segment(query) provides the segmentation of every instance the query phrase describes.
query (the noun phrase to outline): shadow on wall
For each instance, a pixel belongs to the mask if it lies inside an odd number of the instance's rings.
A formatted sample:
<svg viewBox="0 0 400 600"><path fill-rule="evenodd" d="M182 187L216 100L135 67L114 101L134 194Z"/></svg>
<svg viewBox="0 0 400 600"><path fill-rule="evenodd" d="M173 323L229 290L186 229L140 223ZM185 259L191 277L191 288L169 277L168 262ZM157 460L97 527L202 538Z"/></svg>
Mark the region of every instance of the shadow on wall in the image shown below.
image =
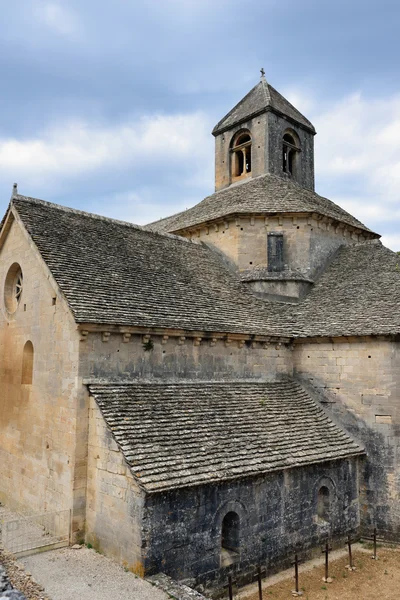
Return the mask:
<svg viewBox="0 0 400 600"><path fill-rule="evenodd" d="M0 422L0 428L4 430L12 424L20 423L25 426L25 430L29 432L31 428L31 423L25 422L26 418L24 417L26 406L29 400L30 392L30 388L25 386L25 380L28 380L30 371L30 382L32 382L32 375L31 370L33 366L33 345L31 357L28 359L29 349L24 357L23 347L18 348L13 332L10 328L4 327L0 334L0 348L2 354L0 364L0 379L1 399ZM26 365L25 370L25 378L22 375L23 361Z"/></svg>
<svg viewBox="0 0 400 600"><path fill-rule="evenodd" d="M395 473L395 458L392 446L388 445L386 438L383 434L375 430L364 420L349 410L341 399L337 396L329 393L324 382L313 376L314 385L305 377L297 373L297 378L303 386L313 398L326 412L333 421L343 428L366 449L366 457L362 462L360 488L360 503L361 533L368 536L374 527L378 528L381 535L389 539L399 539L400 533L400 510L394 500L390 496L388 473Z"/></svg>

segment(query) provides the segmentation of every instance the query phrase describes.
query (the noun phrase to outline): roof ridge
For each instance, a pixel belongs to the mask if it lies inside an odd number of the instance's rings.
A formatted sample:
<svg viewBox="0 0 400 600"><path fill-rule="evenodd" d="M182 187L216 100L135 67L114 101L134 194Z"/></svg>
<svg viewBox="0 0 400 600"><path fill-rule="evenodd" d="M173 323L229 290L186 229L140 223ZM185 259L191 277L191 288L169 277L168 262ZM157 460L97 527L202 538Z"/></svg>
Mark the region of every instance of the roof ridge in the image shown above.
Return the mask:
<svg viewBox="0 0 400 600"><path fill-rule="evenodd" d="M271 102L271 97L269 89L269 84L264 75L263 75L260 80L260 82L262 85L264 92L266 101L269 106Z"/></svg>
<svg viewBox="0 0 400 600"><path fill-rule="evenodd" d="M309 119L297 108L282 94L275 88L270 84L268 82L268 86L286 102L295 112L296 113L306 121L308 122L311 128L315 129L313 125Z"/></svg>
<svg viewBox="0 0 400 600"><path fill-rule="evenodd" d="M148 226L143 226L117 219L78 209L71 208L66 206L40 199L19 194L12 196L10 204L12 206L15 200L57 209L67 213L74 214L111 223L117 224L123 226L146 233L160 235L163 237L167 237L191 243L188 239L171 233L154 231L146 228Z"/></svg>
<svg viewBox="0 0 400 600"><path fill-rule="evenodd" d="M212 131L212 133L217 132L220 126L225 120L229 118L234 111L245 102L245 101L261 83L261 81L260 81L255 85L251 88L251 89L240 101L236 103L232 109L216 124Z"/></svg>

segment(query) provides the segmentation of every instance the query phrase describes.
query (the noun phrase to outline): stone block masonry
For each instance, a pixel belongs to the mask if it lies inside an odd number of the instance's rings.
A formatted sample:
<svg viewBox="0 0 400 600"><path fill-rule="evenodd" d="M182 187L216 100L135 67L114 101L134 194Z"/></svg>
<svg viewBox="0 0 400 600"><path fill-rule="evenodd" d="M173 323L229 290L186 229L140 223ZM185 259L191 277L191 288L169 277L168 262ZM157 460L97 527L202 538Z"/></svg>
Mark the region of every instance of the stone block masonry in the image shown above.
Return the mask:
<svg viewBox="0 0 400 600"><path fill-rule="evenodd" d="M217 587L225 585L228 573L233 572L245 580L247 573L253 575L257 564L267 563L269 574L289 566L293 554L301 547L305 555L312 555L312 550L324 542L329 532L334 541L341 539L349 532L357 533L359 524L358 489L358 473L357 458L289 470L250 480L243 479L224 484L185 489L147 496L144 510L145 552L145 566L147 574L165 572L175 579L195 580L196 586ZM232 565L223 568L221 554L221 530L224 516L232 511L239 516L240 551ZM322 485L330 488L331 510L329 523L319 519L317 513L318 491Z"/></svg>
<svg viewBox="0 0 400 600"><path fill-rule="evenodd" d="M30 514L74 508L74 531L83 528L86 487L86 448L84 435L87 422L79 416L84 413L83 389L78 378L79 356L79 336L71 313L37 250L21 224L13 219L10 230L0 249L0 283L4 281L11 265L18 262L23 273L23 289L20 302L15 313L9 314L3 306L0 312L0 380L1 400L0 423L0 499L9 506ZM23 350L27 342L31 342L33 349L33 381L25 384L22 378Z"/></svg>
<svg viewBox="0 0 400 600"><path fill-rule="evenodd" d="M123 457L94 400L90 398L89 419L89 425L87 503L86 524L87 532L86 541L92 544L95 549L114 558L128 569L140 576L144 576L141 545L142 512L144 503L144 493L137 485Z"/></svg>
<svg viewBox="0 0 400 600"><path fill-rule="evenodd" d="M288 345L275 342L255 341L235 336L231 339L227 336L215 337L210 333L200 333L187 335L177 332L161 332L144 335L115 332L105 337L102 332L91 332L84 336L80 346L81 354L81 376L86 380L106 379L113 381L135 379L139 377L154 379L160 378L173 379L199 379L208 380L255 378L269 381L281 376L290 376L292 372L292 359L291 350Z"/></svg>
<svg viewBox="0 0 400 600"><path fill-rule="evenodd" d="M400 463L398 455L399 446L397 442L400 430L400 352L397 342L388 338L339 338L335 340L296 344L293 356L295 374L317 391L316 397L322 398L326 408L339 423L366 447L367 457L362 473L362 529L368 534L375 525L381 532L381 536L397 540L400 533Z"/></svg>

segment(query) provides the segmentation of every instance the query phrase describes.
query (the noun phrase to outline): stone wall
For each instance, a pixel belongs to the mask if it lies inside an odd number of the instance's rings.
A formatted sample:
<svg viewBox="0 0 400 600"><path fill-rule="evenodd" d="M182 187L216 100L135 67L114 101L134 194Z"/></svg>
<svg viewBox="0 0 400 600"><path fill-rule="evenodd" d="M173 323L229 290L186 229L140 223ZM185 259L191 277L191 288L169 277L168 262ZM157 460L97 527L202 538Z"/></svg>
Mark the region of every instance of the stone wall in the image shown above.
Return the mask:
<svg viewBox="0 0 400 600"><path fill-rule="evenodd" d="M0 462L1 466L0 499L11 507L31 513L37 513L74 508L73 516L75 532L83 526L86 490L86 461L85 428L87 421L80 416L85 414L84 391L78 377L79 351L79 336L71 314L34 245L20 224L14 220L7 235L0 245L0 391ZM3 291L7 274L12 263L18 263L22 269L24 279L21 300L15 314L9 314L4 303ZM23 349L27 341L32 342L34 351L32 384L22 382Z"/></svg>
<svg viewBox="0 0 400 600"><path fill-rule="evenodd" d="M220 586L225 584L228 572L233 568L242 583L253 575L257 564L266 565L268 574L290 565L294 552L301 549L303 557L311 555L314 547L320 556L320 544L325 542L328 534L336 541L351 532L357 533L359 524L358 485L358 459L350 459L290 470L257 478L150 495L147 499L144 514L145 532L146 572L150 574L161 571L179 580L183 579L196 586ZM221 567L221 530L223 518L233 510L239 517L239 561L230 566ZM329 522L317 518L317 504L318 492L322 485L330 491L330 503Z"/></svg>
<svg viewBox="0 0 400 600"><path fill-rule="evenodd" d="M327 218L314 216L310 217L291 215L266 216L245 216L238 218L228 218L207 226L202 226L189 232L184 233L185 237L189 237L193 240L206 243L217 248L241 271L268 266L267 243L267 233L282 233L284 238L284 261L286 269L300 271L306 275L312 277L322 269L331 255L343 244L355 243L364 240L360 232L356 233L343 225L336 226Z"/></svg>
<svg viewBox="0 0 400 600"><path fill-rule="evenodd" d="M217 379L232 379L255 378L270 380L292 373L292 359L290 347L281 344L234 340L227 344L227 340L210 337L199 338L200 333L184 336L170 333L169 337L162 334L145 336L136 334L110 333L89 333L81 345L81 375L88 380L106 378L111 380L139 378ZM146 347L147 342L151 343Z"/></svg>
<svg viewBox="0 0 400 600"><path fill-rule="evenodd" d="M292 178L304 188L314 190L314 138L313 134L286 119L270 111L257 116L231 128L231 129L216 136L215 143L215 191L222 189L234 183L237 178L232 177L231 168L231 154L232 140L239 131L246 130L250 132L252 140L251 154L252 158L252 166L251 173L243 175L240 179L253 178L268 173L277 175L285 178L289 176L284 174L282 157L283 147L283 137L286 131L294 132L299 141L300 149L296 158L298 167Z"/></svg>
<svg viewBox="0 0 400 600"><path fill-rule="evenodd" d="M294 124L272 112L268 112L268 172L280 176L284 176L282 164L282 147L283 137L286 131L293 131L299 140L300 150L297 157L297 168L293 178L301 186L314 191L314 135L301 127Z"/></svg>
<svg viewBox="0 0 400 600"><path fill-rule="evenodd" d="M362 526L366 534L376 525L381 535L391 538L399 537L400 531L400 460L399 456L400 416L400 352L398 342L383 339L352 338L346 339L296 344L294 352L294 373L318 393L317 399L322 397L333 418L337 421L366 447L368 458L362 472Z"/></svg>
<svg viewBox="0 0 400 600"><path fill-rule="evenodd" d="M89 417L88 475L87 486L87 515L86 524L87 532L86 541L92 544L94 548L114 558L136 574L143 576L144 572L142 557L141 542L142 511L144 502L144 494L137 485L93 398L90 398Z"/></svg>
<svg viewBox="0 0 400 600"><path fill-rule="evenodd" d="M267 148L267 114L262 114L257 117L239 125L217 136L215 140L215 190L217 191L229 186L232 182L231 169L231 154L230 150L232 141L238 131L245 129L250 131L252 139L252 147L251 151L252 169L251 174L244 175L241 179L258 176L267 173L266 164L267 158L266 154Z"/></svg>

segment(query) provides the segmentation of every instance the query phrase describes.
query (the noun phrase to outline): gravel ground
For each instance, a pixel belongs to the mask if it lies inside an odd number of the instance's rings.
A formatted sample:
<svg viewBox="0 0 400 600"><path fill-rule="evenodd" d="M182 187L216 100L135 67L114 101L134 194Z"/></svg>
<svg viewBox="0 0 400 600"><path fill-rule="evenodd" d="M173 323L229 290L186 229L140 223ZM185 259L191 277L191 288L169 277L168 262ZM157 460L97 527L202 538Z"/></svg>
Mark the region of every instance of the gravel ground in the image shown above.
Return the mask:
<svg viewBox="0 0 400 600"><path fill-rule="evenodd" d="M144 580L125 570L114 561L85 547L78 549L67 548L56 550L19 559L19 563L23 565L45 589L47 595L53 600L128 600L167 600L167 595Z"/></svg>
<svg viewBox="0 0 400 600"><path fill-rule="evenodd" d="M349 571L346 567L348 563L348 557L345 552L340 558L334 558L330 561L329 574L331 578L331 583L324 583L322 579L324 575L324 566L318 561L311 561L303 566L300 572L299 585L303 592L302 600L398 600L400 596L400 549L378 548L378 560L371 560L372 550L355 545L354 559L355 571ZM263 586L263 600L286 600L291 597L291 591L294 587L293 570L290 577L279 581L279 576L274 580L266 580ZM252 594L245 593L245 589L235 596L235 600L258 600L258 593L254 590Z"/></svg>
<svg viewBox="0 0 400 600"><path fill-rule="evenodd" d="M42 586L33 579L30 573L25 571L24 567L16 562L13 556L4 551L0 547L0 563L6 569L6 573L13 587L23 593L28 600L50 600L44 591Z"/></svg>

